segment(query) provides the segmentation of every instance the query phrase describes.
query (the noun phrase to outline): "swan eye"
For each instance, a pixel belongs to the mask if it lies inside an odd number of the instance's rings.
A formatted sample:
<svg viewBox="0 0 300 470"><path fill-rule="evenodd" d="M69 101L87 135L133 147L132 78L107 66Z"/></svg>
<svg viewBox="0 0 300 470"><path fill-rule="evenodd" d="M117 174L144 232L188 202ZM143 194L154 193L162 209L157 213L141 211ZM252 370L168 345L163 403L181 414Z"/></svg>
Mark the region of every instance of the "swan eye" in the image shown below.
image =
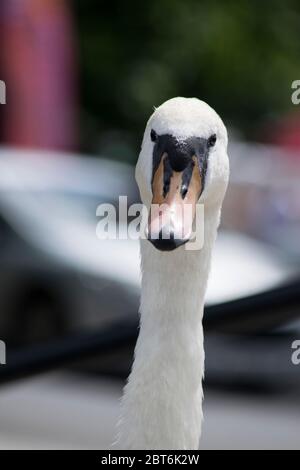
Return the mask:
<svg viewBox="0 0 300 470"><path fill-rule="evenodd" d="M211 135L208 139L208 147L213 147L215 144L217 139L216 134Z"/></svg>
<svg viewBox="0 0 300 470"><path fill-rule="evenodd" d="M150 134L151 140L152 142L156 142L158 137L156 132L152 129Z"/></svg>

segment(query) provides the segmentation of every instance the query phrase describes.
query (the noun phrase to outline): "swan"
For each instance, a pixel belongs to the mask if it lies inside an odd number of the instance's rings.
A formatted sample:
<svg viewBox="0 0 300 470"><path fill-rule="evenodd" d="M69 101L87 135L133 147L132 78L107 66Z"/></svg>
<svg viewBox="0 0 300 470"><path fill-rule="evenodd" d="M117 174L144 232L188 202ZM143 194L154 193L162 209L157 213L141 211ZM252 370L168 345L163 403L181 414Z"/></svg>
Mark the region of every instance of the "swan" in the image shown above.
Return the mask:
<svg viewBox="0 0 300 470"><path fill-rule="evenodd" d="M136 178L142 201L149 211L147 236L140 239L142 282L140 309L140 328L135 350L133 366L123 393L115 447L123 450L132 449L167 449L198 450L201 436L204 363L203 331L202 322L205 294L210 266L211 255L220 220L221 207L229 179L229 164L227 152L227 131L220 117L208 104L196 98L177 97L167 101L155 109L147 123L136 168ZM195 208L199 205L204 206L204 246L197 250L187 249L194 220ZM164 239L165 226L158 227L157 221L159 217L151 214L152 204L162 204L169 216L168 223L169 239ZM192 208L192 216L187 224L176 207L189 203Z"/></svg>

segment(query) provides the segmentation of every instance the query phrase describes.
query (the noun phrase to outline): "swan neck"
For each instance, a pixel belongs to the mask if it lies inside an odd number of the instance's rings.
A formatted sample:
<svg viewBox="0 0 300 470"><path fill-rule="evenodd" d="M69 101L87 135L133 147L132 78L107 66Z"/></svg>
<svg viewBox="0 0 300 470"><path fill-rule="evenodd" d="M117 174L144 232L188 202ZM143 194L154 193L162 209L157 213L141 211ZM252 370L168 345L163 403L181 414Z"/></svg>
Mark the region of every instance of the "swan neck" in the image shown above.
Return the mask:
<svg viewBox="0 0 300 470"><path fill-rule="evenodd" d="M201 433L202 411L202 379L204 371L204 358L202 320L205 293L210 263L211 251L215 239L219 218L219 212L205 217L205 236L204 247L199 251L188 251L181 247L173 252L158 252L147 240L141 240L142 276L142 283L140 331L135 350L135 358L131 373L123 395L118 445L122 449L197 449Z"/></svg>

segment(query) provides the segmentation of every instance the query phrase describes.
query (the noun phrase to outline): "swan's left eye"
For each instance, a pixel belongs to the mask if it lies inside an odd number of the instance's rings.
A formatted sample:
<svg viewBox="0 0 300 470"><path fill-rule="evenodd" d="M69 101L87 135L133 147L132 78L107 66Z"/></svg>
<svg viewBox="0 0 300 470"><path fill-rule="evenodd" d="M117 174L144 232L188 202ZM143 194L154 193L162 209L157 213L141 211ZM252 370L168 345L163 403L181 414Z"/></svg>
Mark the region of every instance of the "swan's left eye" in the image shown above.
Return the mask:
<svg viewBox="0 0 300 470"><path fill-rule="evenodd" d="M152 129L150 134L151 140L152 142L156 142L158 137L156 132Z"/></svg>
<svg viewBox="0 0 300 470"><path fill-rule="evenodd" d="M208 139L208 147L213 147L215 145L217 138L216 134L211 135Z"/></svg>

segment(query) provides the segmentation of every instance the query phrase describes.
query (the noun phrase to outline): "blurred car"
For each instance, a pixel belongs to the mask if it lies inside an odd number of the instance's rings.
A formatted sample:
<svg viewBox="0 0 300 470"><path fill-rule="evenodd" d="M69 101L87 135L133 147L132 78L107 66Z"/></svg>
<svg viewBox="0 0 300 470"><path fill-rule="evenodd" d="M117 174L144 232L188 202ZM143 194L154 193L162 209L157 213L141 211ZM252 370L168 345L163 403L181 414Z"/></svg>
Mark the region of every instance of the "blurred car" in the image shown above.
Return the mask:
<svg viewBox="0 0 300 470"><path fill-rule="evenodd" d="M62 154L25 152L2 149L0 155L0 255L1 262L0 285L0 335L11 345L19 345L63 334L70 331L99 325L138 310L138 269L133 265L138 258L138 244L125 240L112 242L98 240L96 236L96 207L103 202L112 204L117 208L118 195L127 195L129 203L137 199L137 192L131 168L123 164Z"/></svg>
<svg viewBox="0 0 300 470"><path fill-rule="evenodd" d="M106 160L49 152L20 151L3 148L0 153L0 238L1 242L0 327L1 335L15 345L41 340L75 330L80 330L95 327L129 315L137 315L140 283L138 240L99 240L96 236L97 217L96 208L101 203L112 203L117 211L119 195L127 195L129 204L138 200L137 188L133 176L133 169L127 165ZM296 269L291 261L266 245L241 234L222 231L219 237L213 257L212 270L207 293L207 305L215 305L261 292L280 285L295 274Z"/></svg>

